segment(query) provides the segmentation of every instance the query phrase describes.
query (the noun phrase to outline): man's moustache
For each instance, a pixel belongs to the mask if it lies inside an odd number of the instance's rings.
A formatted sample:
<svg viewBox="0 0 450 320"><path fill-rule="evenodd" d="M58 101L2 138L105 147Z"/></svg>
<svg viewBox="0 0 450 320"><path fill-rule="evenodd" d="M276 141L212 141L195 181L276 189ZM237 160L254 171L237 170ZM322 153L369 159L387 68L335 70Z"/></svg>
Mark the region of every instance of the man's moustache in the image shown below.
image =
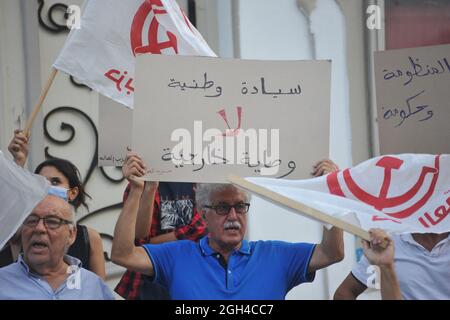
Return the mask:
<svg viewBox="0 0 450 320"><path fill-rule="evenodd" d="M224 228L225 230L232 229L238 229L238 230L242 228L241 224L237 221L226 221L224 224Z"/></svg>

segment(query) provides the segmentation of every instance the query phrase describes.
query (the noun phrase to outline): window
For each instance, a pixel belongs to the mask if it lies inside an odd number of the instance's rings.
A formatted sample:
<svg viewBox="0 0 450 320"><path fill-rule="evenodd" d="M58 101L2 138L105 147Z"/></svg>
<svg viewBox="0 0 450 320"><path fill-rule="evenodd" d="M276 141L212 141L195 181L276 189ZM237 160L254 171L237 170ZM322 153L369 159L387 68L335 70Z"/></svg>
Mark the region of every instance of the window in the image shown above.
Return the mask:
<svg viewBox="0 0 450 320"><path fill-rule="evenodd" d="M385 0L385 46L386 50L443 44L450 44L450 2L447 0Z"/></svg>

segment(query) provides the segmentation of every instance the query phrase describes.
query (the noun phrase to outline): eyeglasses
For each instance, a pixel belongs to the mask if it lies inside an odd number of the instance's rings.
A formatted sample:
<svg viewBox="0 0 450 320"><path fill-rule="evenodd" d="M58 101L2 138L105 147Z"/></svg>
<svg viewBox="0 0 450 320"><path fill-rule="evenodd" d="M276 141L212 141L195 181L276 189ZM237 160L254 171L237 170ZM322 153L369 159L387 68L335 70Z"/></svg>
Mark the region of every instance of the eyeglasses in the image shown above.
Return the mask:
<svg viewBox="0 0 450 320"><path fill-rule="evenodd" d="M39 223L42 218L44 224L44 225L47 229L54 230L59 228L64 224L73 224L73 222L68 220L63 219L55 216L51 216L39 217L35 215L31 215L27 217L23 223L23 225L32 228L36 227Z"/></svg>
<svg viewBox="0 0 450 320"><path fill-rule="evenodd" d="M238 203L234 205L224 204L219 204L215 206L211 206L207 205L203 206L206 208L215 210L216 213L223 216L228 215L232 207L236 212L238 214L244 214L248 212L250 204L248 203Z"/></svg>

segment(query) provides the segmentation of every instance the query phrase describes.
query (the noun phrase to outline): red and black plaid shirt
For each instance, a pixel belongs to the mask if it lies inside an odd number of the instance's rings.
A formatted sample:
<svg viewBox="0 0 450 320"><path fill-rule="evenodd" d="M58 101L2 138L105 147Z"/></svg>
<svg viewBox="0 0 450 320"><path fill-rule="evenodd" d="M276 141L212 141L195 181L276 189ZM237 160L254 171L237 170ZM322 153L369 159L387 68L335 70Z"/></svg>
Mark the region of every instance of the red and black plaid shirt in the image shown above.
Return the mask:
<svg viewBox="0 0 450 320"><path fill-rule="evenodd" d="M143 274L136 272L127 270L122 277L115 290L119 295L128 300L134 300L139 298L139 292L143 279ZM191 222L187 225L175 228L174 232L177 239L180 240L188 240L197 241L207 233L204 222L201 217L196 208L194 207L193 216ZM160 199L159 190L156 191L154 205L154 211L151 224L150 232L147 238L134 240L136 245L141 245L149 243L151 238L164 233L169 232L167 231L161 230L160 215ZM124 203L128 196L130 188L129 184L124 192L123 201Z"/></svg>

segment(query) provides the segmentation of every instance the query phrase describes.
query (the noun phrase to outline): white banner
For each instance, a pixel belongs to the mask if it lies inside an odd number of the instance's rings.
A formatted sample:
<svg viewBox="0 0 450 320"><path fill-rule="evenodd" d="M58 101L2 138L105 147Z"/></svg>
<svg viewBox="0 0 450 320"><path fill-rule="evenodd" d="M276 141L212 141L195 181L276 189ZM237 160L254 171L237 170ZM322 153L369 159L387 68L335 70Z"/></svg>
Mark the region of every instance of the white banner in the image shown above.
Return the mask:
<svg viewBox="0 0 450 320"><path fill-rule="evenodd" d="M58 69L75 77L81 82L104 95L131 108L133 108L135 63L136 56L142 54L216 56L199 33L183 13L175 0L89 0L85 2L79 30L74 28L69 35L63 48L53 66Z"/></svg>
<svg viewBox="0 0 450 320"><path fill-rule="evenodd" d="M0 249L4 246L7 241L12 237L24 220L31 212L31 211L47 194L49 186L47 180L43 177L29 172L5 157L0 150L0 242Z"/></svg>
<svg viewBox="0 0 450 320"><path fill-rule="evenodd" d="M450 155L402 154L377 157L366 161L352 168L330 174L317 178L305 180L282 180L262 178L246 178L251 182L332 216L338 217L349 222L356 217L354 224L366 230L374 227L381 228L393 233L441 233L450 231L450 164Z"/></svg>

